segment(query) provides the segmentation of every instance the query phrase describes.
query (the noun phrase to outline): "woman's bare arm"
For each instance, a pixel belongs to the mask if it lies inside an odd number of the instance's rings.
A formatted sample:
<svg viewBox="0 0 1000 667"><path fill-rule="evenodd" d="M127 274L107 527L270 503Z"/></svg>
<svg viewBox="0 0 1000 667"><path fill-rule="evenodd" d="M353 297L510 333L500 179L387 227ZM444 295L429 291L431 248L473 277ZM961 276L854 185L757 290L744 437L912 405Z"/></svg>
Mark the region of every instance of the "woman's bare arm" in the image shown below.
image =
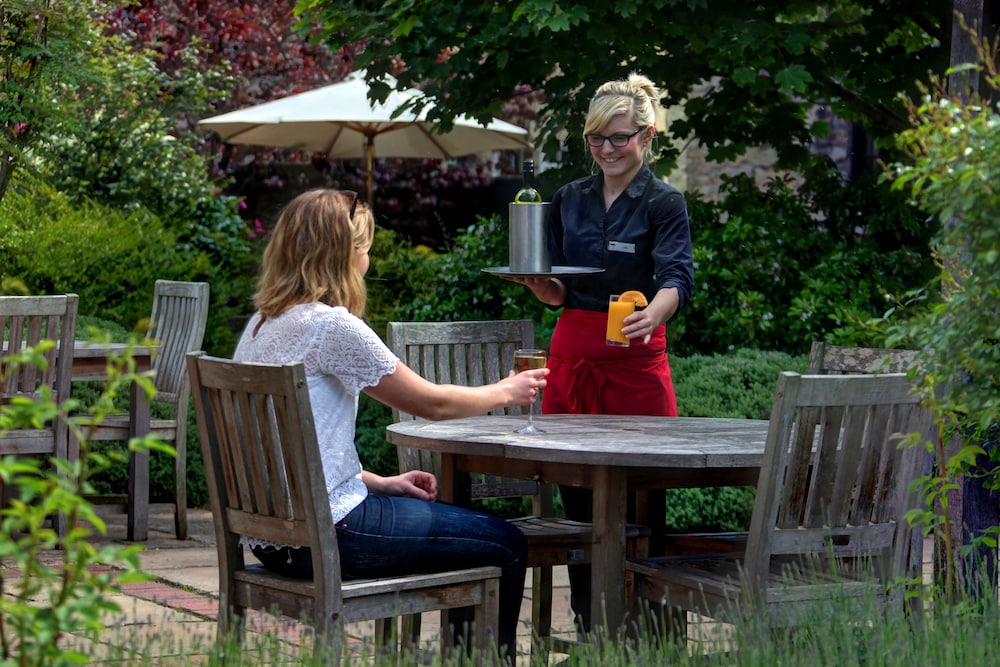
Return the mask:
<svg viewBox="0 0 1000 667"><path fill-rule="evenodd" d="M427 381L403 363L398 361L395 373L384 376L378 384L364 390L366 394L389 406L410 414L431 420L451 419L481 414L503 406L526 405L534 401L537 391L544 388L548 369L537 369L510 376L495 384L473 387L448 384L437 384Z"/></svg>

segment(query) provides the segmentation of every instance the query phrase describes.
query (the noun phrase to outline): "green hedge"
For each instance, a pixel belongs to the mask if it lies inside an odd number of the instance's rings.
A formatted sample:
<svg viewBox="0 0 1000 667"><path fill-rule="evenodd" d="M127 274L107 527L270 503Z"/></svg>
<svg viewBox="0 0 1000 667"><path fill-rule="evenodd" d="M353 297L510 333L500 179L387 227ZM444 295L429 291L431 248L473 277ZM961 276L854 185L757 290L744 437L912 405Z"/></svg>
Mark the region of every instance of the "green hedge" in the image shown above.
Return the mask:
<svg viewBox="0 0 1000 667"><path fill-rule="evenodd" d="M696 355L685 357L670 356L670 361L680 417L712 417L768 419L778 375L783 371L806 372L809 356L747 349L740 349L728 354Z"/></svg>
<svg viewBox="0 0 1000 667"><path fill-rule="evenodd" d="M744 349L729 354L697 355L681 358L671 357L671 366L680 416L769 419L778 374L784 370L806 372L809 356ZM679 531L747 530L754 500L754 487L716 487L709 488L671 489L667 491L666 522L668 530Z"/></svg>
<svg viewBox="0 0 1000 667"><path fill-rule="evenodd" d="M750 348L805 353L813 339L848 345L884 346L884 332L872 331L870 321L884 315L906 291L924 286L936 270L930 251L930 240L939 223L912 207L901 193L893 192L874 175L845 182L834 165L820 162L809 168L802 183L776 178L760 186L749 176L722 177L721 201L707 201L688 195L695 266L695 290L676 324L680 329L677 350L683 354L724 352L735 349Z"/></svg>
<svg viewBox="0 0 1000 667"><path fill-rule="evenodd" d="M139 329L142 334L151 309L155 280L207 281L212 291L204 347L210 353L228 357L235 345L237 333L230 323L233 318L251 312L250 300L254 277L254 251L245 250L228 262L219 261L208 251L194 247L146 209L120 210L96 201L75 202L39 180L20 175L0 202L0 293L15 294L78 293L80 314L130 331Z"/></svg>

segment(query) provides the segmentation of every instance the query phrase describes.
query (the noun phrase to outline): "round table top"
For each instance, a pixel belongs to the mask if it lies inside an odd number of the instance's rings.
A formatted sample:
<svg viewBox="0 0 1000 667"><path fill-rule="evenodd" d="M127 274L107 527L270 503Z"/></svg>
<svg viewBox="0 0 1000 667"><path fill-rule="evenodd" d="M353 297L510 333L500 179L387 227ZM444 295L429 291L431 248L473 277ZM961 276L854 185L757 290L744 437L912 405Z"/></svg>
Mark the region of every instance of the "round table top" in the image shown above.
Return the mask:
<svg viewBox="0 0 1000 667"><path fill-rule="evenodd" d="M526 416L480 416L435 422L418 420L395 423L387 427L389 441L400 446L459 454L469 454L527 460L633 467L712 468L760 468L769 421L743 419L592 415L541 415L534 418L535 424L545 432L536 434L519 434L512 432L526 421Z"/></svg>

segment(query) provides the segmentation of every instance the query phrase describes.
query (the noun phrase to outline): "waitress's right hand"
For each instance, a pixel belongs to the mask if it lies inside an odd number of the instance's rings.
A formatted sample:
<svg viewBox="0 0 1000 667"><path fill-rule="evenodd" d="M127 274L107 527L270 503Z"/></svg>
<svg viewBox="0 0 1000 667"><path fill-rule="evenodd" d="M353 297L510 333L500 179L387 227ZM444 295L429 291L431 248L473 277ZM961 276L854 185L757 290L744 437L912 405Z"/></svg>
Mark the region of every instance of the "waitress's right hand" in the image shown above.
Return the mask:
<svg viewBox="0 0 1000 667"><path fill-rule="evenodd" d="M527 286L535 295L538 300L547 305L557 307L562 305L565 301L566 291L565 285L559 280L555 278L547 277L504 276L504 279Z"/></svg>

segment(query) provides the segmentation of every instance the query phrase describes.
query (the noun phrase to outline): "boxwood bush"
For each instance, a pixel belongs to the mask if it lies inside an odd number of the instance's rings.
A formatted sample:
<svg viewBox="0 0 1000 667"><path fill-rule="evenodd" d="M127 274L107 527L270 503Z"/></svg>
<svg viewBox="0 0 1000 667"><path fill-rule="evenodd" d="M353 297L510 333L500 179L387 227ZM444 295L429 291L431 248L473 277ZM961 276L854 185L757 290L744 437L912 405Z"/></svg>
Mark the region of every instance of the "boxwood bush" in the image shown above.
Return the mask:
<svg viewBox="0 0 1000 667"><path fill-rule="evenodd" d="M680 417L712 417L768 419L778 375L783 371L806 372L809 356L742 349L729 354L695 355L688 357L671 357L671 366ZM754 497L754 487L711 487L705 488L671 489L667 491L666 508L667 529L675 531L740 531L748 528Z"/></svg>
<svg viewBox="0 0 1000 667"><path fill-rule="evenodd" d="M892 192L873 175L845 182L833 165L819 161L808 170L802 183L787 179L773 179L761 187L750 176L723 177L721 202L688 197L695 265L695 290L677 325L683 329L675 349L684 354L724 352L741 348L807 352L811 341L827 339L838 344L880 346L885 342L867 326L869 321L885 314L906 291L923 286L935 271L929 242L939 224L910 205L901 193Z"/></svg>

